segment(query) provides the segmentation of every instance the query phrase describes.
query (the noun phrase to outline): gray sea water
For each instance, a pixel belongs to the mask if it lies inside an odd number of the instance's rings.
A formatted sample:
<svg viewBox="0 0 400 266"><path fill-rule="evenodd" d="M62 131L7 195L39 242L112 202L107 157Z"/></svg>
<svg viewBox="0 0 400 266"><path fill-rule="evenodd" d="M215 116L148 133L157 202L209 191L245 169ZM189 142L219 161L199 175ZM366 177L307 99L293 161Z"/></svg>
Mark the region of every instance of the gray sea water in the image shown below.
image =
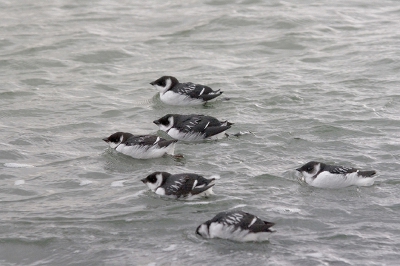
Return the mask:
<svg viewBox="0 0 400 266"><path fill-rule="evenodd" d="M400 2L396 0L346 1L219 0L197 1L2 1L0 8L0 265L375 265L398 265L400 257L400 183L399 173L400 144ZM168 113L206 114L235 123L229 134L251 130L252 134L195 144L178 143L176 150L186 158L179 160L168 157L150 160L137 160L111 151L101 139L117 131L162 135L152 121ZM261 243L240 243L224 240L204 240L195 235L196 227L219 212L232 209L244 210L277 224L269 241ZM140 180L154 171L192 172L206 176L220 175L212 197L193 201L165 199L152 194ZM311 160L375 170L379 173L372 187L351 187L337 190L313 188L299 181L294 169ZM204 106L176 107L162 104L156 91L149 83L163 75L173 75L183 82L190 81L223 90L229 101L217 100Z"/></svg>

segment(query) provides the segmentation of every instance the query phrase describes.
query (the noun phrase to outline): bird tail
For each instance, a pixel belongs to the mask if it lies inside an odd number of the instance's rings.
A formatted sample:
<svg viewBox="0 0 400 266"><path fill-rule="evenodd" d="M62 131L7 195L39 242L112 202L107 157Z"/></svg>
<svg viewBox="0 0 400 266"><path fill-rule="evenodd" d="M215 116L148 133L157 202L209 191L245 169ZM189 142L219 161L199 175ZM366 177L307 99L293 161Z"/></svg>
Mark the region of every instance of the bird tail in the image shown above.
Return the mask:
<svg viewBox="0 0 400 266"><path fill-rule="evenodd" d="M365 171L359 171L358 174L362 177L366 178L374 176L376 173L376 171L372 170L367 170Z"/></svg>
<svg viewBox="0 0 400 266"><path fill-rule="evenodd" d="M204 101L208 101L213 99L221 95L224 92L222 92L218 90L219 91L215 91L208 94L204 94L199 96L199 98L203 99Z"/></svg>
<svg viewBox="0 0 400 266"><path fill-rule="evenodd" d="M191 192L192 195L196 195L206 191L212 188L215 184L215 178L214 178L212 179L211 179L209 183L205 186L199 187L195 187ZM209 193L212 194L212 193L213 192Z"/></svg>
<svg viewBox="0 0 400 266"><path fill-rule="evenodd" d="M231 127L232 126L228 125L226 126L210 127L206 128L205 133L205 135L206 137L210 137L216 135L225 131Z"/></svg>

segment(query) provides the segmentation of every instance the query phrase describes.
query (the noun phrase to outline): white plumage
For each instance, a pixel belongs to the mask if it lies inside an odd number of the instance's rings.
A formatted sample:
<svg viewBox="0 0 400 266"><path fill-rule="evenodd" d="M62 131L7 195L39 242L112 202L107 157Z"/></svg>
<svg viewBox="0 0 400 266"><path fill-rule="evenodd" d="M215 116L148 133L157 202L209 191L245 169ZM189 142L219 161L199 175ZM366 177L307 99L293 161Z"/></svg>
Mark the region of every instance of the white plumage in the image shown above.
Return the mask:
<svg viewBox="0 0 400 266"><path fill-rule="evenodd" d="M212 219L198 226L195 233L205 238L219 238L242 242L253 241L259 242L268 240L270 233L274 231L270 229L275 223L264 221L259 218L258 217L248 213L240 211L231 211L229 212L223 212L219 213Z"/></svg>
<svg viewBox="0 0 400 266"><path fill-rule="evenodd" d="M110 147L121 153L132 157L138 159L144 159L157 158L161 157L166 154L174 155L176 140L167 140L154 135L133 135L129 133L121 132L117 132L102 140L108 143Z"/></svg>
<svg viewBox="0 0 400 266"><path fill-rule="evenodd" d="M374 184L376 171L372 170L362 171L355 168L344 167L342 166L329 165L322 163L313 161L308 163L297 169L295 169L301 173L302 180L310 185L315 187L326 188L341 188L351 186L353 185L358 186L370 186Z"/></svg>
<svg viewBox="0 0 400 266"><path fill-rule="evenodd" d="M214 194L212 189L214 185L215 178L207 179L199 175L191 173L185 173L172 175L172 174L165 172L155 172L140 181L144 183L154 192L159 195L164 196L169 196L174 198L178 198L193 199L200 197L204 197Z"/></svg>
<svg viewBox="0 0 400 266"><path fill-rule="evenodd" d="M167 104L174 105L184 106L185 105L196 105L203 104L210 100L214 99L222 94L222 92L218 90L216 91L212 90L210 87L202 85L189 82L185 83L180 83L175 77L169 76L164 76L150 83L152 85L159 91L161 101Z"/></svg>

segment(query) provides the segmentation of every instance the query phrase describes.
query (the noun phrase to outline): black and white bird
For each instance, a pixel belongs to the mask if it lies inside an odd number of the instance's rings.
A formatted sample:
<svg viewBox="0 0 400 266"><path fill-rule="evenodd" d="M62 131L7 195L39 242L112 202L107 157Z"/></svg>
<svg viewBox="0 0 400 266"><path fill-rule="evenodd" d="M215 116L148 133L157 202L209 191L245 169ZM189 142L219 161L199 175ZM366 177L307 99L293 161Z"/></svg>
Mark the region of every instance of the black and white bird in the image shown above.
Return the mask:
<svg viewBox="0 0 400 266"><path fill-rule="evenodd" d="M300 167L300 168L295 169L301 173L303 181L314 187L329 188L340 188L349 186L353 185L358 186L369 186L373 185L375 178L376 171L372 170L359 170L355 168L346 167L333 165L329 165L319 162L311 161Z"/></svg>
<svg viewBox="0 0 400 266"><path fill-rule="evenodd" d="M234 124L227 121L220 121L214 117L202 115L186 115L172 114L168 114L157 120L152 122L158 125L160 130L164 131L171 137L178 140L189 141L200 141L206 139L217 139L221 138L225 135L225 131L230 128Z"/></svg>
<svg viewBox="0 0 400 266"><path fill-rule="evenodd" d="M164 103L172 105L198 105L203 104L210 100L214 99L222 94L221 90L213 91L210 87L202 85L189 82L185 83L180 83L175 77L169 76L164 76L150 83L152 85L160 92L160 98Z"/></svg>
<svg viewBox="0 0 400 266"><path fill-rule="evenodd" d="M259 242L268 240L269 234L275 231L270 229L274 224L274 223L261 220L261 219L254 215L241 211L230 211L219 213L212 219L198 226L195 233L205 238L217 238L226 239L243 242L251 241L255 241Z"/></svg>
<svg viewBox="0 0 400 266"><path fill-rule="evenodd" d="M215 178L207 179L199 175L192 173L171 174L167 172L154 172L145 178L140 180L145 184L154 192L159 195L164 196L169 196L175 198L179 198L192 199L200 197L206 197L213 194L212 188L215 184Z"/></svg>
<svg viewBox="0 0 400 266"><path fill-rule="evenodd" d="M109 146L119 152L137 159L142 159L157 158L161 157L166 154L174 155L175 145L178 140L167 140L162 138L155 135L134 135L130 133L122 132L117 132L102 140L109 144Z"/></svg>

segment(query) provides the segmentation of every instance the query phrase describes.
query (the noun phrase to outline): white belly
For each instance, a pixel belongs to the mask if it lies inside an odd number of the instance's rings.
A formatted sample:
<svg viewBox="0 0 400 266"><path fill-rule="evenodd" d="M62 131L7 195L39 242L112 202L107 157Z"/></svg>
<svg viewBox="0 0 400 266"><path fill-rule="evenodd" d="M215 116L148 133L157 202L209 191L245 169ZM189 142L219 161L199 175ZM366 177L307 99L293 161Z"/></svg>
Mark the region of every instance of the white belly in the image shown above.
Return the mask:
<svg viewBox="0 0 400 266"><path fill-rule="evenodd" d="M209 228L209 232L210 238L217 238L228 239L242 242L253 241L267 241L270 233L266 232L252 233L248 231L250 230L244 230L236 229L232 226L229 226L218 223L211 223Z"/></svg>
<svg viewBox="0 0 400 266"><path fill-rule="evenodd" d="M211 188L201 193L194 195L193 196L190 192L187 196L188 197L181 197L178 199L191 200L197 199L203 197L207 197L211 195L214 195L214 193L211 186ZM175 195L166 195L165 189L160 187L156 189L155 193L162 196L165 196L176 199L178 197Z"/></svg>
<svg viewBox="0 0 400 266"><path fill-rule="evenodd" d="M371 186L374 182L374 178L371 177L369 178L360 177L357 172L345 175L331 174L327 172L325 174L324 172L320 174L313 180L306 180L306 182L313 186L317 187L326 188L340 188L347 187L352 185L359 186Z"/></svg>
<svg viewBox="0 0 400 266"><path fill-rule="evenodd" d="M120 145L116 148L117 151L137 159L144 159L157 158L161 157L165 154L174 154L175 144L176 143L172 143L172 144L166 147L161 148L157 145L151 147L147 149L142 146L126 146L122 144Z"/></svg>
<svg viewBox="0 0 400 266"><path fill-rule="evenodd" d="M167 104L172 105L181 105L179 106L188 105L199 105L204 103L204 101L200 99L194 99L182 94L175 93L171 91L168 91L164 93L160 93L160 97L161 101Z"/></svg>
<svg viewBox="0 0 400 266"><path fill-rule="evenodd" d="M197 141L201 141L205 139L205 138L204 134L198 133L184 133L174 128L172 128L168 131L168 135L173 138L178 140L187 141L193 141L193 142ZM226 136L225 132L220 132L222 133L217 134L207 138L207 139L214 140L220 139L225 137Z"/></svg>
<svg viewBox="0 0 400 266"><path fill-rule="evenodd" d="M174 128L172 128L168 131L168 135L175 139L179 140L188 141L199 141L204 140L204 135L200 133L184 133Z"/></svg>

